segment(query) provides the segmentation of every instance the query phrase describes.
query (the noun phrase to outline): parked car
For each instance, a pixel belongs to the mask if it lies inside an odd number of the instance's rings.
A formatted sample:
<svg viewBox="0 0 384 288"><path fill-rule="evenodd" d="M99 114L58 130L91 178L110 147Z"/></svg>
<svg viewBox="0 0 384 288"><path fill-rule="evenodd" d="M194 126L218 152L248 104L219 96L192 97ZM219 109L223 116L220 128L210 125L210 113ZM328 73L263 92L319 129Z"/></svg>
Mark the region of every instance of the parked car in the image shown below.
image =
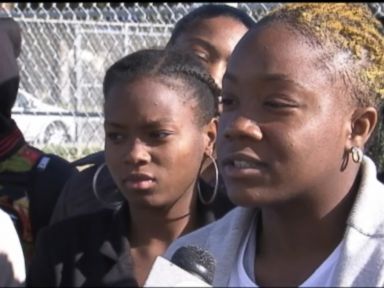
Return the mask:
<svg viewBox="0 0 384 288"><path fill-rule="evenodd" d="M72 112L56 106L45 103L31 94L19 88L19 92L14 106L12 110L12 116L23 133L26 140L27 141L33 144L57 144L68 143L74 140L75 131L76 127L75 122L75 118Z"/></svg>

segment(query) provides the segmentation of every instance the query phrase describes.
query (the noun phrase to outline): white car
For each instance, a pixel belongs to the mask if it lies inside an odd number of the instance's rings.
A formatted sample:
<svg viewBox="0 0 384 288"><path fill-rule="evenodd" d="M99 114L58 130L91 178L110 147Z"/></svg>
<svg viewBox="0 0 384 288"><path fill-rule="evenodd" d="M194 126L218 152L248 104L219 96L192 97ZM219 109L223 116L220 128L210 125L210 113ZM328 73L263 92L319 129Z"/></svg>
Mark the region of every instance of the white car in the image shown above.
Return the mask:
<svg viewBox="0 0 384 288"><path fill-rule="evenodd" d="M45 103L31 94L19 88L19 90L17 98L12 110L12 117L16 122L19 128L23 133L25 138L29 143L38 144L59 144L68 143L74 140L75 131L76 127L75 123L75 119L71 111Z"/></svg>

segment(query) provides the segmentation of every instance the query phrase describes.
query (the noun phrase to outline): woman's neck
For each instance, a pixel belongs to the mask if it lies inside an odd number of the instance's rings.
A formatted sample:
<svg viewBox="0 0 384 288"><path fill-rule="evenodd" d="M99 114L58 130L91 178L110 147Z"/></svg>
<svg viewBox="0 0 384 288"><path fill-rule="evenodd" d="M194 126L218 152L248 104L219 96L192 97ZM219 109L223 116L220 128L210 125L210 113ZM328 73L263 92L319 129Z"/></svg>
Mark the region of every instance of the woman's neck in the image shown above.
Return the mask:
<svg viewBox="0 0 384 288"><path fill-rule="evenodd" d="M183 205L169 210L138 207L134 207L130 208L130 223L129 236L131 248L131 253L134 263L134 270L135 276L140 286L143 286L153 264L157 256L164 254L169 245L177 238L186 233L193 231L198 227L196 201L192 201L193 205Z"/></svg>
<svg viewBox="0 0 384 288"><path fill-rule="evenodd" d="M353 183L348 186L343 184L330 187L312 193L308 193L309 197L306 197L283 207L275 207L262 209L262 216L263 238L265 237L266 246L274 245L273 251L277 252L282 249L286 249L291 252L297 249L298 251L307 249L310 250L317 246L325 246L334 247L342 239L346 225L346 222L354 201L357 191L357 185Z"/></svg>
<svg viewBox="0 0 384 288"><path fill-rule="evenodd" d="M131 217L129 233L130 242L132 247L137 246L143 246L153 240L164 242L166 245L182 235L191 231L197 228L197 213L195 205L178 211L165 211L161 209L156 210L153 208L147 209L138 207L138 209L130 208L130 217Z"/></svg>
<svg viewBox="0 0 384 288"><path fill-rule="evenodd" d="M347 219L356 196L358 179L356 170L353 178L353 171L348 175L344 175L345 179L337 181L325 183L319 190L306 193L309 197L294 201L290 204L283 207L261 208L261 231L258 236L255 263L256 279L259 285L299 285L325 260L341 241L345 231ZM274 267L286 272L274 277L265 267ZM350 181L348 187L348 179L356 179L356 181Z"/></svg>

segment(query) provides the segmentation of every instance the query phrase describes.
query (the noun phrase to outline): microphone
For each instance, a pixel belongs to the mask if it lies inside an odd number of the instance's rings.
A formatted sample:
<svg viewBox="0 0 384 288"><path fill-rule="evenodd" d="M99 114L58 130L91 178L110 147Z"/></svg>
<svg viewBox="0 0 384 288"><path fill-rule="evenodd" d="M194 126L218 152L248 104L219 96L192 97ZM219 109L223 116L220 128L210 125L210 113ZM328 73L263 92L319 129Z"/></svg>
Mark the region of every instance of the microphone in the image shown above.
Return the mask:
<svg viewBox="0 0 384 288"><path fill-rule="evenodd" d="M154 263L147 279L143 287L211 287L213 280L216 265L215 260L211 254L207 251L195 246L183 246L175 252L170 261L160 256L157 257Z"/></svg>

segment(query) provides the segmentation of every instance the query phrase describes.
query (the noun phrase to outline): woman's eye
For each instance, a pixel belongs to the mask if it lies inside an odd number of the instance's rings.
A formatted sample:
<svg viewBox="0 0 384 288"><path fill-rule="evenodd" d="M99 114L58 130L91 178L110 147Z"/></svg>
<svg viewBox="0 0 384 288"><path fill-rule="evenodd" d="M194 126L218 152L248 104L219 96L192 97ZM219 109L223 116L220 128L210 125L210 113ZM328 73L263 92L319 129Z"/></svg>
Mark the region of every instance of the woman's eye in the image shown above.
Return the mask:
<svg viewBox="0 0 384 288"><path fill-rule="evenodd" d="M124 136L120 133L112 132L108 132L110 133L106 133L107 138L111 140L113 142L121 142L124 138Z"/></svg>
<svg viewBox="0 0 384 288"><path fill-rule="evenodd" d="M221 97L221 99L219 103L220 104L222 104L224 106L230 106L234 103L234 99L227 97Z"/></svg>
<svg viewBox="0 0 384 288"><path fill-rule="evenodd" d="M275 109L293 108L297 107L298 106L294 103L292 103L285 101L269 100L271 101L266 101L264 102L264 106Z"/></svg>
<svg viewBox="0 0 384 288"><path fill-rule="evenodd" d="M206 53L201 52L197 51L194 51L194 54L201 60L205 62L208 62L209 60L209 55Z"/></svg>
<svg viewBox="0 0 384 288"><path fill-rule="evenodd" d="M160 140L164 139L172 134L171 132L167 131L152 131L154 132L150 132L150 134L149 134L151 138L155 139L159 139Z"/></svg>

